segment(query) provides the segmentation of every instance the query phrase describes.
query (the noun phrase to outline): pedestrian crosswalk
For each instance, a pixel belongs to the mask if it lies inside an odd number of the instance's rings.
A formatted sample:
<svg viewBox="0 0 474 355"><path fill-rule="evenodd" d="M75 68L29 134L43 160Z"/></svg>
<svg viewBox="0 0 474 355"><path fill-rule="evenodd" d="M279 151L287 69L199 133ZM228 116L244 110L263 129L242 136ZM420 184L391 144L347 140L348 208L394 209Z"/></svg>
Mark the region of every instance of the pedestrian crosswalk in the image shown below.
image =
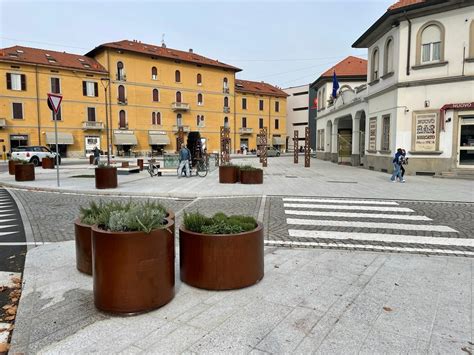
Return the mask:
<svg viewBox="0 0 474 355"><path fill-rule="evenodd" d="M432 254L437 254L474 256L474 239L460 237L458 231L454 227L438 223L428 216L416 212L413 208L405 207L396 201L329 198L314 198L288 197L282 199L289 239L284 241L266 241L266 245L304 246L368 250L403 251Z"/></svg>
<svg viewBox="0 0 474 355"><path fill-rule="evenodd" d="M21 218L17 212L16 214L16 205L14 201L6 190L0 188L0 237L9 236L22 233L21 232L22 225ZM1 239L0 238L0 246L4 240Z"/></svg>

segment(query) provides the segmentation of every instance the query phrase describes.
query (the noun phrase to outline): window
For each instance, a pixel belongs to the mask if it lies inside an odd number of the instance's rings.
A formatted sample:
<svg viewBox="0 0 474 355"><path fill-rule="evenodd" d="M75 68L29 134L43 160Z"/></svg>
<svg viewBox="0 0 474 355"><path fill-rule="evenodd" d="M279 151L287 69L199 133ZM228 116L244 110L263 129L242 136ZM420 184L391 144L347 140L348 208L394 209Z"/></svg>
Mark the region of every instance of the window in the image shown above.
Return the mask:
<svg viewBox="0 0 474 355"><path fill-rule="evenodd" d="M440 28L436 25L432 24L424 28L421 34L421 62L424 63L428 62L441 61L441 32Z"/></svg>
<svg viewBox="0 0 474 355"><path fill-rule="evenodd" d="M123 85L119 85L118 88L118 100L120 103L124 103L126 102L125 91L125 87Z"/></svg>
<svg viewBox="0 0 474 355"><path fill-rule="evenodd" d="M264 101L263 100L259 100L259 110L262 110L260 111L264 110Z"/></svg>
<svg viewBox="0 0 474 355"><path fill-rule="evenodd" d="M371 81L374 81L379 79L379 52L378 48L373 49L372 58L371 69L372 67L371 74Z"/></svg>
<svg viewBox="0 0 474 355"><path fill-rule="evenodd" d="M228 117L225 117L224 120L224 127L228 128L229 126L229 121Z"/></svg>
<svg viewBox="0 0 474 355"><path fill-rule="evenodd" d="M125 76L124 65L120 60L118 63L117 61L117 80L125 80Z"/></svg>
<svg viewBox="0 0 474 355"><path fill-rule="evenodd" d="M224 97L224 107L227 107L225 108L229 107L229 101L228 97Z"/></svg>
<svg viewBox="0 0 474 355"><path fill-rule="evenodd" d="M87 113L88 121L90 122L92 122L96 121L96 111L94 107L88 107L87 109Z"/></svg>
<svg viewBox="0 0 474 355"><path fill-rule="evenodd" d="M181 82L181 77L180 72L181 71L177 70L175 72L175 82Z"/></svg>
<svg viewBox="0 0 474 355"><path fill-rule="evenodd" d="M12 104L13 112L13 119L23 119L23 104L21 103L14 103Z"/></svg>
<svg viewBox="0 0 474 355"><path fill-rule="evenodd" d="M158 78L158 72L156 67L152 67L151 74L152 72L152 80L157 80Z"/></svg>
<svg viewBox="0 0 474 355"><path fill-rule="evenodd" d="M126 129L127 127L126 117L126 113L125 110L120 110L119 115L119 128L122 129Z"/></svg>
<svg viewBox="0 0 474 355"><path fill-rule="evenodd" d="M259 118L259 129L263 129L264 127L264 122L263 118Z"/></svg>
<svg viewBox="0 0 474 355"><path fill-rule="evenodd" d="M26 91L26 75L22 74L7 73L6 75L7 85L7 89L11 90L20 91Z"/></svg>
<svg viewBox="0 0 474 355"><path fill-rule="evenodd" d="M247 100L246 98L242 98L242 109L247 109Z"/></svg>
<svg viewBox="0 0 474 355"><path fill-rule="evenodd" d="M275 119L275 126L274 124L275 130L277 130L279 129L279 119Z"/></svg>
<svg viewBox="0 0 474 355"><path fill-rule="evenodd" d="M56 115L56 116L55 116L53 110L51 113L51 117L54 122L55 118L56 117L57 122L62 120L62 104L58 111Z"/></svg>
<svg viewBox="0 0 474 355"><path fill-rule="evenodd" d="M60 89L60 79L58 78L51 78L51 93L54 93L59 94L61 90Z"/></svg>
<svg viewBox="0 0 474 355"><path fill-rule="evenodd" d="M161 113L159 112L152 112L152 125L161 125Z"/></svg>
<svg viewBox="0 0 474 355"><path fill-rule="evenodd" d="M381 150L384 151L389 151L390 149L390 115L386 115L382 117L382 135Z"/></svg>
<svg viewBox="0 0 474 355"><path fill-rule="evenodd" d="M385 47L384 62L384 74L392 73L394 71L393 66L393 54L394 56L393 49L393 39L389 38L386 43Z"/></svg>
<svg viewBox="0 0 474 355"><path fill-rule="evenodd" d="M158 89L153 89L153 95L152 93L153 101L155 102L159 102L159 93Z"/></svg>
<svg viewBox="0 0 474 355"><path fill-rule="evenodd" d="M197 84L200 85L202 84L202 77L200 73L198 73L197 76Z"/></svg>
<svg viewBox="0 0 474 355"><path fill-rule="evenodd" d="M196 121L197 127L204 127L205 125L204 116L202 115L197 115L197 119Z"/></svg>
<svg viewBox="0 0 474 355"><path fill-rule="evenodd" d="M279 103L277 100L275 103L275 112L279 112Z"/></svg>
<svg viewBox="0 0 474 355"><path fill-rule="evenodd" d="M182 97L181 92L177 91L179 92L176 92L176 101L177 103L181 103L182 101Z"/></svg>
<svg viewBox="0 0 474 355"><path fill-rule="evenodd" d="M84 96L93 97L97 97L98 95L98 83L94 82L87 81L83 81L83 94Z"/></svg>
<svg viewBox="0 0 474 355"><path fill-rule="evenodd" d="M199 106L203 105L203 95L200 93L198 93L197 98L197 103Z"/></svg>
<svg viewBox="0 0 474 355"><path fill-rule="evenodd" d="M179 127L183 126L182 125L182 115L178 113L176 119L176 125Z"/></svg>
<svg viewBox="0 0 474 355"><path fill-rule="evenodd" d="M223 87L224 89L228 89L228 80L225 76L223 79Z"/></svg>
<svg viewBox="0 0 474 355"><path fill-rule="evenodd" d="M242 128L246 128L247 126L247 119L246 117L242 117Z"/></svg>

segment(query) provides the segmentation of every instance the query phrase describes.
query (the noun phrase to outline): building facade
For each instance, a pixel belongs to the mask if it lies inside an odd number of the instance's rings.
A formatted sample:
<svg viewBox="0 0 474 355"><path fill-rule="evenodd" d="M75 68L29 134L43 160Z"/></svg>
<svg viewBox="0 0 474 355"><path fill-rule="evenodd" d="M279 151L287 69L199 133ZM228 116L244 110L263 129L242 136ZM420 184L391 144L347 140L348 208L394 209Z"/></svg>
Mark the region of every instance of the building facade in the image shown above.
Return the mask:
<svg viewBox="0 0 474 355"><path fill-rule="evenodd" d="M359 160L366 168L382 171L392 171L392 157L398 148L405 148L409 157L407 174L441 174L474 168L474 4L464 1L414 1L402 0L395 4L354 43L354 48L368 48L368 76L366 89L348 94L339 93L332 107L318 113L317 127L339 127L344 120L352 128L351 161L355 166ZM324 144L324 154L339 154L338 144ZM365 132L363 152L354 132L361 131L363 126Z"/></svg>
<svg viewBox="0 0 474 355"><path fill-rule="evenodd" d="M287 103L287 109L286 128L288 136L287 147L288 151L292 151L296 148L299 149L305 145L305 130L308 125L308 116L309 108L308 104L309 100L309 85L300 85L302 86L290 87L283 90L288 94ZM295 148L294 139L294 132L298 131L298 142Z"/></svg>

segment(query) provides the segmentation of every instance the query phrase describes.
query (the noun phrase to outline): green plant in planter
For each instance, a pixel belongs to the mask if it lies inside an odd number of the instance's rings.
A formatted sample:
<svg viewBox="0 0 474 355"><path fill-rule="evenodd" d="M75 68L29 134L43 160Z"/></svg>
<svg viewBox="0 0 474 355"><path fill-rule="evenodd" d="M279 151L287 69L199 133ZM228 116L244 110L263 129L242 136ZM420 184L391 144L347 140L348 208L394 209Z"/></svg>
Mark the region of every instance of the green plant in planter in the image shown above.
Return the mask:
<svg viewBox="0 0 474 355"><path fill-rule="evenodd" d="M247 171L251 171L262 170L262 169L249 165L243 165L239 167L241 169L239 170Z"/></svg>
<svg viewBox="0 0 474 355"><path fill-rule="evenodd" d="M99 162L97 166L99 168L114 168L114 166L113 165L109 165L105 162Z"/></svg>
<svg viewBox="0 0 474 355"><path fill-rule="evenodd" d="M233 234L251 231L257 227L257 221L252 217L248 216L236 215L228 216L223 213L217 213L212 217L207 217L197 212L189 214L185 212L184 217L184 224L186 229L193 232L207 234Z"/></svg>

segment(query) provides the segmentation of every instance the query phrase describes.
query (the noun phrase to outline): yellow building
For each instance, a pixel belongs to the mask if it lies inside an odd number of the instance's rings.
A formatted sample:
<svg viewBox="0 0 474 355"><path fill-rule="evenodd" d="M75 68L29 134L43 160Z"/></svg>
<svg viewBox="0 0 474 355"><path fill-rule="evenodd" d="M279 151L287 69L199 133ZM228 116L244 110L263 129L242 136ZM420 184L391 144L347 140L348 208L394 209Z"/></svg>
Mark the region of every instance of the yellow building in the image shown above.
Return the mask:
<svg viewBox="0 0 474 355"><path fill-rule="evenodd" d="M208 152L218 152L220 147L220 127L227 125L231 128L232 150L237 151L243 143L250 149L255 149L260 118L264 120L263 126L268 127L269 144L284 145L286 108L286 93L268 84L242 81L236 86L235 74L241 69L202 56L191 51L181 51L134 41L125 41L102 44L83 56L17 46L0 50L0 75L4 78L0 86L0 136L7 151L19 145L52 145L54 141L54 123L52 114L47 105L47 92L60 92L63 96L61 114L58 122L60 150L63 156L83 157L97 145L103 150L107 151L106 112L109 118L110 132L110 147L115 154L134 155L148 155L165 151L174 152L177 147L177 127L182 126L185 133L199 132ZM241 108L244 96L248 101L247 108ZM263 110L259 105L260 100L264 101Z"/></svg>
<svg viewBox="0 0 474 355"><path fill-rule="evenodd" d="M257 136L262 128L267 127L267 144L276 147L282 151L287 150L286 113L286 99L288 95L280 89L267 83L242 80L237 79L235 89L236 93L235 100L236 104L235 109L236 115L234 123L234 127L231 127L231 133L238 147L246 146L250 150L258 148Z"/></svg>

